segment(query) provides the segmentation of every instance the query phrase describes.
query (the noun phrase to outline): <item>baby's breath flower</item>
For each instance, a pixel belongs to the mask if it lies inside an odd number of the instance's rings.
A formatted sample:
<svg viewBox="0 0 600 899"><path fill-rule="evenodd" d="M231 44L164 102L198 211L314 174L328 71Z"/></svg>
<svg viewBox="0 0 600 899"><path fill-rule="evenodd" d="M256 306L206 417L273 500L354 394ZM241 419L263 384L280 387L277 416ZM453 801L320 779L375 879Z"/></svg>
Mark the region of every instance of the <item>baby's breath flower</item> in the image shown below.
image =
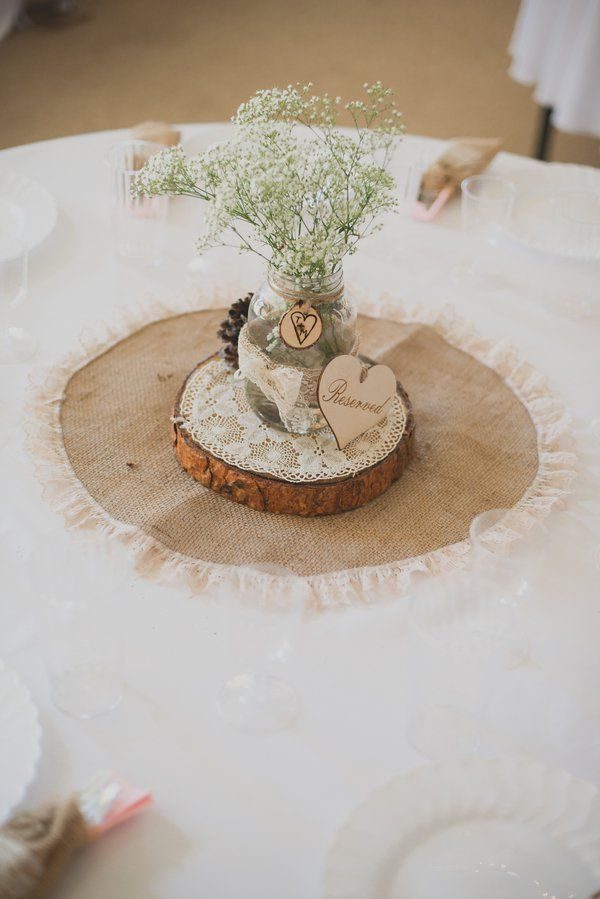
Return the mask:
<svg viewBox="0 0 600 899"><path fill-rule="evenodd" d="M302 283L324 277L338 267L344 255L355 253L358 240L378 229L377 218L396 207L394 179L387 170L397 138L404 130L390 90L379 82L365 86L367 100L356 100L346 104L356 128L352 135L336 130L341 98L313 95L311 83L259 91L239 108L233 119L237 132L232 139L213 146L197 157L187 158L180 146L157 153L138 175L134 190L137 195L180 194L199 197L208 201L205 229L197 244L200 251L216 245L236 245L240 250L258 253L276 269Z"/></svg>

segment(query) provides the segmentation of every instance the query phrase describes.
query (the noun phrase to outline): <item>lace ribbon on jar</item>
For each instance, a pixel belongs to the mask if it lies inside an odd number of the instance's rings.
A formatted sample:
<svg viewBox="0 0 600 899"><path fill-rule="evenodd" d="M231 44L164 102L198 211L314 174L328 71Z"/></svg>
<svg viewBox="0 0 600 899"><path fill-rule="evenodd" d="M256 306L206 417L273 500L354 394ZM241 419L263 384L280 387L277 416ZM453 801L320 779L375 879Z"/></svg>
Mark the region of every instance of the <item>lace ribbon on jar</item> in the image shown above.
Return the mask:
<svg viewBox="0 0 600 899"><path fill-rule="evenodd" d="M240 376L253 382L277 408L280 416L285 422L293 422L297 414L311 405L317 405L317 387L322 368L312 368L297 367L274 362L268 355L251 341L247 332L247 326L243 326L239 336L238 351ZM357 335L350 353L355 356L358 352L359 340Z"/></svg>

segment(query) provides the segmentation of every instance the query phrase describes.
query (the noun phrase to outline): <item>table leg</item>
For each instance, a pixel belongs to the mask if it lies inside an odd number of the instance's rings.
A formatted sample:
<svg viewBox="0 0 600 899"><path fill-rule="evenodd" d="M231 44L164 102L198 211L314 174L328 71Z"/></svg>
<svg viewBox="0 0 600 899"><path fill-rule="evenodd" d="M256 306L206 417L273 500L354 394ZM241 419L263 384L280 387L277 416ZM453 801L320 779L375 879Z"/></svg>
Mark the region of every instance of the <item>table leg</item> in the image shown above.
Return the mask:
<svg viewBox="0 0 600 899"><path fill-rule="evenodd" d="M553 111L553 107L542 107L541 114L537 137L537 147L535 157L540 160L546 160L550 146L552 131L551 117Z"/></svg>

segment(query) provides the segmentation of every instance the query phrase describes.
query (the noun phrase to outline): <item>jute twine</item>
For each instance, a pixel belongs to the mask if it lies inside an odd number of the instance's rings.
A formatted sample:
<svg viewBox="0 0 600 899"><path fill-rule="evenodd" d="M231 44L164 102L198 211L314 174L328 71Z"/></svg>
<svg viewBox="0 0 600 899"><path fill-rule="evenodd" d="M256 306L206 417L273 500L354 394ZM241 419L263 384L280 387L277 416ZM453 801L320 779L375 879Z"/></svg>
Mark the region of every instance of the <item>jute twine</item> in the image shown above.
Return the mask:
<svg viewBox="0 0 600 899"><path fill-rule="evenodd" d="M74 798L60 804L52 804L33 812L22 812L16 815L0 829L0 898L5 899L39 899L44 896L59 878L75 852L86 844L90 838L88 827Z"/></svg>

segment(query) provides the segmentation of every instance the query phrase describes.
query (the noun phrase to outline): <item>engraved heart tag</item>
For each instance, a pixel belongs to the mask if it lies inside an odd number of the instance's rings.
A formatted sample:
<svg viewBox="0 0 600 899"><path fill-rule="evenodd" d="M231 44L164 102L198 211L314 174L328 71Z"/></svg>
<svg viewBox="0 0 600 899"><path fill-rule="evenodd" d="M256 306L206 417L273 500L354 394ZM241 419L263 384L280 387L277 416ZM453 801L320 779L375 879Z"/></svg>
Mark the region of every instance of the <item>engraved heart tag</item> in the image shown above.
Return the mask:
<svg viewBox="0 0 600 899"><path fill-rule="evenodd" d="M386 417L391 408L393 398L397 389L396 377L390 368L380 364L367 368L353 355L340 355L331 360L321 373L318 385L318 400L320 408L334 435L339 449L343 449L355 438L373 427Z"/></svg>
<svg viewBox="0 0 600 899"><path fill-rule="evenodd" d="M322 333L322 321L320 315L310 304L306 304L300 301L283 315L279 323L279 331L282 341L289 347L295 349L307 349L318 341Z"/></svg>

